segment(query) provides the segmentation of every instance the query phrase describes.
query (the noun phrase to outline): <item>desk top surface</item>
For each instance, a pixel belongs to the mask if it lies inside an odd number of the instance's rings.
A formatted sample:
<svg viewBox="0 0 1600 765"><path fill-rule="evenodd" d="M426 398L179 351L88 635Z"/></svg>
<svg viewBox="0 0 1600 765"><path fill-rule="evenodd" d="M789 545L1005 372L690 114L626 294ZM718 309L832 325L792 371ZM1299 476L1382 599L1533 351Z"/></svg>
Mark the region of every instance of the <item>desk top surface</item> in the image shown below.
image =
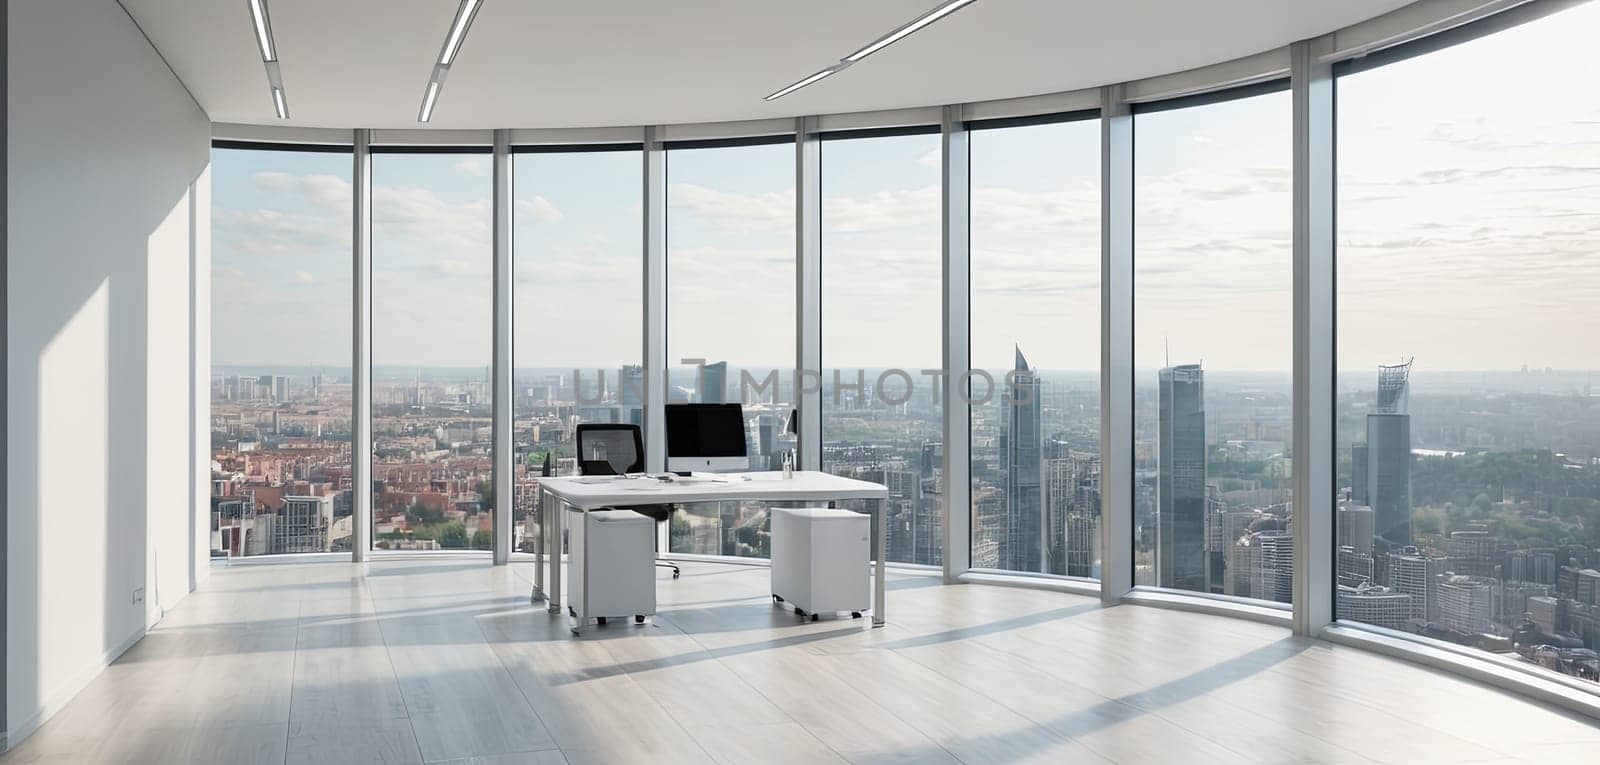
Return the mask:
<svg viewBox="0 0 1600 765"><path fill-rule="evenodd" d="M581 509L620 505L664 504L741 499L768 501L788 501L862 499L882 499L888 496L888 489L881 484L843 477L817 471L795 471L791 479L784 479L779 471L716 474L715 479L693 478L668 482L646 477L609 477L605 476L540 478L542 489Z"/></svg>

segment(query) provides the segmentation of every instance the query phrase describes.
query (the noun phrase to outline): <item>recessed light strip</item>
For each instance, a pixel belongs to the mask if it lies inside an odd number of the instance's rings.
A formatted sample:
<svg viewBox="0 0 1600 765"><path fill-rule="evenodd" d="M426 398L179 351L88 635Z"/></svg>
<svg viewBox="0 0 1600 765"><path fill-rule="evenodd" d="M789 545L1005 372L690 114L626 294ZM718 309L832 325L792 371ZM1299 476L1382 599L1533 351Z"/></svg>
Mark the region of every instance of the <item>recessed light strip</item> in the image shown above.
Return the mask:
<svg viewBox="0 0 1600 765"><path fill-rule="evenodd" d="M419 112L418 121L422 123L427 123L430 119L439 93L440 83L437 79L429 82L421 108Z"/></svg>
<svg viewBox="0 0 1600 765"><path fill-rule="evenodd" d="M764 100L770 101L787 95L836 73L851 65L972 3L977 0L948 0L946 2L840 60L838 64L818 72L770 95L766 96Z"/></svg>
<svg viewBox="0 0 1600 765"><path fill-rule="evenodd" d="M438 61L440 65L447 66L451 65L470 26L480 5L480 0L462 0L443 47Z"/></svg>
<svg viewBox="0 0 1600 765"><path fill-rule="evenodd" d="M280 119L288 119L288 114L279 64L271 29L271 25L266 0L246 0L251 16L258 45L266 72L271 96L275 112Z"/></svg>
<svg viewBox="0 0 1600 765"><path fill-rule="evenodd" d="M976 0L951 0L930 11L844 58L843 60L854 63L902 39L971 3Z"/></svg>
<svg viewBox="0 0 1600 765"><path fill-rule="evenodd" d="M823 79L842 70L844 66L835 66L820 71L809 76L765 97L767 101L775 100Z"/></svg>
<svg viewBox="0 0 1600 765"><path fill-rule="evenodd" d="M266 8L266 0L246 0L250 9L260 51L264 61L274 61L276 58L270 30L270 23Z"/></svg>
<svg viewBox="0 0 1600 765"><path fill-rule="evenodd" d="M476 15L482 4L482 0L461 0L460 4L431 75L418 116L418 122L429 123L444 82Z"/></svg>

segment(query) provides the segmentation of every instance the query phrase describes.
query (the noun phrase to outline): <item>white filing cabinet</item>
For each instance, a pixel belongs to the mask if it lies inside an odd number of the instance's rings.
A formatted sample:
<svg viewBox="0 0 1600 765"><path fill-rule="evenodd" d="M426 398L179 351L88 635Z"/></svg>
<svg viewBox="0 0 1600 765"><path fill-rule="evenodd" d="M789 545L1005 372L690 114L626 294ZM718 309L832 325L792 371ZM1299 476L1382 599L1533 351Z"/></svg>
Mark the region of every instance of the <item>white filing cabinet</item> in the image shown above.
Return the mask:
<svg viewBox="0 0 1600 765"><path fill-rule="evenodd" d="M870 606L869 546L870 515L847 510L823 508L771 508L771 588L775 600L786 603L815 620L820 613L851 611L858 615Z"/></svg>
<svg viewBox="0 0 1600 765"><path fill-rule="evenodd" d="M639 617L654 614L656 609L655 574L655 520L630 510L598 510L586 512L568 508L567 526L570 530L569 576L568 591L569 613L578 620L574 632L590 618Z"/></svg>

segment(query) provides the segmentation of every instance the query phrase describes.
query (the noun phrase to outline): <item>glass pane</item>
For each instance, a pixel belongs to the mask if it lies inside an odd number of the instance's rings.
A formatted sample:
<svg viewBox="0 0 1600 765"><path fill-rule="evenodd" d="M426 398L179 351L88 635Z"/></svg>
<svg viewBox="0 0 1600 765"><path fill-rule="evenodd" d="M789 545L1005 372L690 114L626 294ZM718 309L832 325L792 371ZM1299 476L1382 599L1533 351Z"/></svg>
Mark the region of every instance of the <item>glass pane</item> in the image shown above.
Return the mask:
<svg viewBox="0 0 1600 765"><path fill-rule="evenodd" d="M599 422L642 424L643 274L642 229L639 213L642 193L642 156L638 151L519 154L514 157L515 231L515 398L516 498L513 516L514 550L533 553L538 526L532 518L538 477L547 468L557 476L577 473L574 435L577 424Z"/></svg>
<svg viewBox="0 0 1600 765"><path fill-rule="evenodd" d="M1100 577L1099 516L1100 190L1099 121L1086 121L971 132L971 351L973 368L985 370L995 384L988 386L981 377L973 382L971 454L972 488L972 566L1090 578Z"/></svg>
<svg viewBox="0 0 1600 765"><path fill-rule="evenodd" d="M1338 80L1338 255L1337 616L1469 646L1592 681L1600 679L1600 460L1600 392L1593 370L1600 366L1600 269L1600 64L1592 42L1600 35L1600 5L1588 4L1490 36Z"/></svg>
<svg viewBox="0 0 1600 765"><path fill-rule="evenodd" d="M673 363L667 402L743 402L747 428L747 450L751 470L777 469L781 453L795 445L785 430L791 415L795 347L794 144L785 144L672 150L668 157L668 357ZM724 502L688 506L673 516L670 547L673 552L769 557L769 523L764 503ZM704 371L682 359L703 359Z"/></svg>
<svg viewBox="0 0 1600 765"><path fill-rule="evenodd" d="M823 141L822 146L822 396L823 470L889 486L887 561L933 565L942 564L941 488L942 432L941 407L931 378L920 371L941 368L941 299L942 253L939 134Z"/></svg>
<svg viewBox="0 0 1600 765"><path fill-rule="evenodd" d="M380 154L373 157L372 292L373 378L373 541L376 548L418 550L491 547L492 464L490 367L492 362L492 268L490 156L477 154Z"/></svg>
<svg viewBox="0 0 1600 765"><path fill-rule="evenodd" d="M217 149L212 152L211 442L214 467L212 478L211 547L213 554L233 556L348 550L353 536L350 475L351 403L351 159L350 154Z"/></svg>
<svg viewBox="0 0 1600 765"><path fill-rule="evenodd" d="M1290 475L1292 340L1292 245L1290 93L1282 92L1136 116L1135 403L1135 581L1139 584L1284 602L1292 598L1292 549Z"/></svg>

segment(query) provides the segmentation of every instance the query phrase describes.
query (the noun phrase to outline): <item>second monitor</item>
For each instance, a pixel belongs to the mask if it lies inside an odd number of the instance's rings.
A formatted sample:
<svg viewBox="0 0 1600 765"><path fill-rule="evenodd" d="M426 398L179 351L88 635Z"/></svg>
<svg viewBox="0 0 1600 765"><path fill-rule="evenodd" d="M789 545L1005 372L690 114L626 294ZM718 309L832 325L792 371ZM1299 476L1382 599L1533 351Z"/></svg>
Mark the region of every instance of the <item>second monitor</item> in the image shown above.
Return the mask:
<svg viewBox="0 0 1600 765"><path fill-rule="evenodd" d="M710 472L746 470L749 466L746 448L745 424L741 404L669 404L665 406L667 469L673 472L686 473L695 471Z"/></svg>

